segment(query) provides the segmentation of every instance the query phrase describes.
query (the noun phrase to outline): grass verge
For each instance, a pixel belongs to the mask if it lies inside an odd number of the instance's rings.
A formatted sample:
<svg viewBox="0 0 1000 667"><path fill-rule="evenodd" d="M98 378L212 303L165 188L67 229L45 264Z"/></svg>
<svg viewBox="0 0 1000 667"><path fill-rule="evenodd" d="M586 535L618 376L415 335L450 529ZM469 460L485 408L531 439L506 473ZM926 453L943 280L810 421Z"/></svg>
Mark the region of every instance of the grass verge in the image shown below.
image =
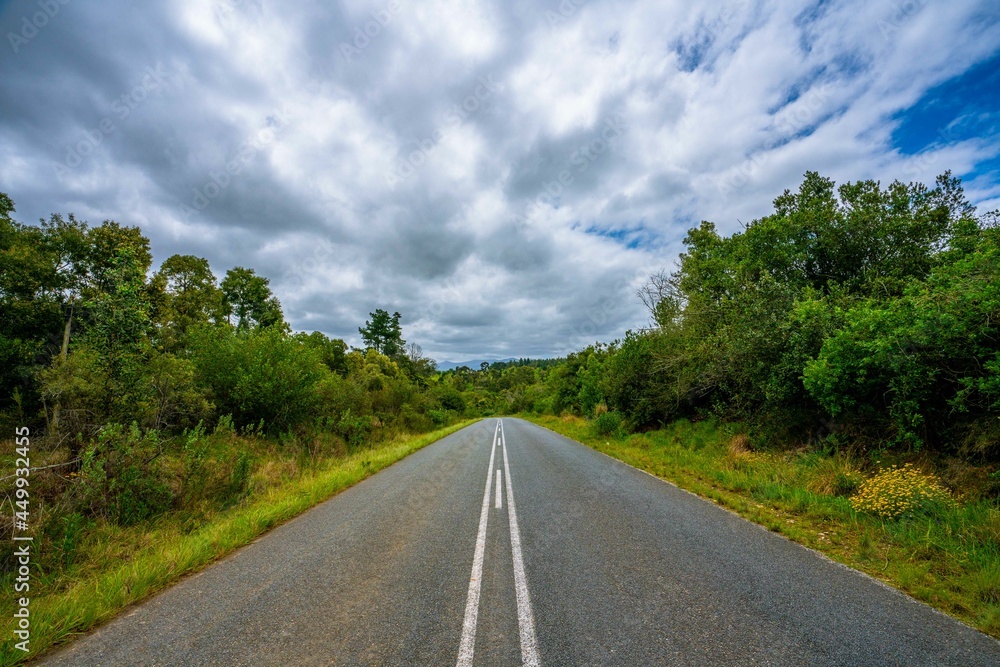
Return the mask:
<svg viewBox="0 0 1000 667"><path fill-rule="evenodd" d="M750 520L844 564L867 573L948 614L996 638L1000 638L1000 510L995 499L961 499L930 514L919 514L896 520L884 520L853 510L848 497L862 477L859 464L848 457L803 450L788 452L750 452L736 425L723 426L710 421L692 423L682 420L655 432L616 436L598 435L592 424L581 418L523 415L525 419L569 437L628 464L651 473L729 509Z"/></svg>
<svg viewBox="0 0 1000 667"><path fill-rule="evenodd" d="M30 655L15 649L11 631L7 633L0 654L0 665L14 665L39 656L49 649L112 618L131 605L141 601L186 575L193 573L249 542L268 530L429 444L478 420L469 420L423 435L400 438L302 472L297 478L265 490L241 504L210 516L196 529L188 531L182 518L168 515L148 525L106 532L102 537L111 542L104 545L106 555L128 550L128 545L145 544L122 560L108 557L88 568L85 575L70 582L61 581L53 592L46 589L44 573L40 573L41 588L32 583L30 608L31 632ZM14 610L14 595L11 591L0 604L0 612L9 620Z"/></svg>

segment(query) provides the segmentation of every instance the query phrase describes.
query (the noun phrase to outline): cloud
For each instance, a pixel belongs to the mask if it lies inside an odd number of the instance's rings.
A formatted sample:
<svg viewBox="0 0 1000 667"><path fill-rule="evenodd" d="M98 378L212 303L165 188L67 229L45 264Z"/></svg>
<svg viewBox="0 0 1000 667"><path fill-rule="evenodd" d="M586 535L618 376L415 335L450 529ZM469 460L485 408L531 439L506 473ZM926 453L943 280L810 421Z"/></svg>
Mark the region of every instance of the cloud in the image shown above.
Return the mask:
<svg viewBox="0 0 1000 667"><path fill-rule="evenodd" d="M219 276L233 265L252 266L269 277L295 329L323 331L359 344L357 328L377 306L403 312L404 333L435 357L451 359L563 354L593 341L614 339L648 320L633 292L652 271L673 264L687 228L709 218L726 232L769 212L771 200L811 168L840 181L867 178L929 181L949 167L965 177L973 201L994 209L1000 196L995 105L978 82L996 69L1000 9L987 0L947 3L911 0L896 3L736 1L694 7L678 1L418 2L414 0L281 3L264 0L200 0L91 3L35 0L8 2L0 12L0 100L0 189L13 196L23 221L71 210L84 219L139 224L152 240L156 263L177 252L205 256Z"/></svg>

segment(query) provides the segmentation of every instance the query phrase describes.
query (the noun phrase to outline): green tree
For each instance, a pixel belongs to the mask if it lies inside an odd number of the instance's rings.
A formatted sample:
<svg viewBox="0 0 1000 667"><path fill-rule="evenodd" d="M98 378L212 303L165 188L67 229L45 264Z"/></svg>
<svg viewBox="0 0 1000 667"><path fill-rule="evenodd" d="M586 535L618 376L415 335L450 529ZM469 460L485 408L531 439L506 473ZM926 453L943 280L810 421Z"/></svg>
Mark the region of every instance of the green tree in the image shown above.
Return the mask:
<svg viewBox="0 0 1000 667"><path fill-rule="evenodd" d="M14 205L7 195L0 193L0 412L15 409L20 411L18 419L34 413L37 397L33 375L34 367L44 360L46 345L52 341L62 322L59 274L56 267L57 261L41 228L21 225L13 220Z"/></svg>
<svg viewBox="0 0 1000 667"><path fill-rule="evenodd" d="M100 322L102 315L92 310L107 307L110 298L122 295L122 285L131 285L140 299L144 298L146 273L151 258L148 241L137 227L124 227L111 220L93 228L69 215L68 220L56 215L36 226L20 225L12 220L13 204L5 194L0 196L0 348L4 370L9 380L0 391L0 409L8 407L15 398L12 390L17 390L23 403L24 393L37 394L38 378L34 370L48 364L54 355L66 360L76 329L83 332ZM51 404L50 432L60 432L60 403Z"/></svg>
<svg viewBox="0 0 1000 667"><path fill-rule="evenodd" d="M402 337L402 333L400 324L401 316L399 312L395 312L390 316L387 311L378 308L374 313L370 313L371 320L366 320L365 326L359 328L359 332L362 336L366 347L373 349L388 357L396 357L403 354L406 344Z"/></svg>
<svg viewBox="0 0 1000 667"><path fill-rule="evenodd" d="M90 322L82 337L86 346L97 354L104 378L103 397L104 416L113 421L130 422L131 405L144 398L140 384L151 330L150 309L142 264L149 264L145 257L136 259L131 248L125 246L111 261L111 266L102 274L102 289L85 302Z"/></svg>
<svg viewBox="0 0 1000 667"><path fill-rule="evenodd" d="M242 330L275 326L282 329L286 328L280 303L270 290L268 278L258 276L254 270L241 267L236 267L228 271L221 284L227 314L236 318L235 328Z"/></svg>
<svg viewBox="0 0 1000 667"><path fill-rule="evenodd" d="M829 395L820 390L818 370L812 392L802 382L804 368L842 324L850 309L897 302L914 284L924 280L951 255L968 249L977 225L958 179L945 172L932 187L894 182L886 188L871 180L840 184L809 171L797 190L785 192L774 200L774 213L747 224L743 231L723 238L709 221L688 232L678 271L670 275L657 274L640 293L657 326L655 331L638 335L649 339L644 344L627 340L615 361L606 367L606 386L610 406L619 409L631 419L670 418L688 413L711 412L761 423L784 424L795 430L824 414L817 401L832 405ZM649 357L634 356L636 363L620 364L640 350ZM648 387L637 394L630 388L639 384Z"/></svg>
<svg viewBox="0 0 1000 667"><path fill-rule="evenodd" d="M993 425L1000 414L1000 342L996 325L1000 312L1000 237L997 230L975 230L963 248L945 254L926 280L911 282L901 298L883 301L869 299L856 304L842 315L843 325L825 339L817 356L805 364L803 374L806 388L831 415L858 430L874 424L894 444L918 448L931 443L947 450L964 443L982 454L996 455L1000 429Z"/></svg>
<svg viewBox="0 0 1000 667"><path fill-rule="evenodd" d="M309 334L299 333L294 336L307 346L319 352L325 365L331 370L343 377L347 375L348 370L346 356L348 347L344 340L338 339L331 339L318 330Z"/></svg>
<svg viewBox="0 0 1000 667"><path fill-rule="evenodd" d="M159 335L162 346L169 350L178 349L191 327L211 322L221 322L226 320L222 293L206 259L188 255L174 255L164 261L152 281L155 293L163 297L157 300L155 318L160 330Z"/></svg>

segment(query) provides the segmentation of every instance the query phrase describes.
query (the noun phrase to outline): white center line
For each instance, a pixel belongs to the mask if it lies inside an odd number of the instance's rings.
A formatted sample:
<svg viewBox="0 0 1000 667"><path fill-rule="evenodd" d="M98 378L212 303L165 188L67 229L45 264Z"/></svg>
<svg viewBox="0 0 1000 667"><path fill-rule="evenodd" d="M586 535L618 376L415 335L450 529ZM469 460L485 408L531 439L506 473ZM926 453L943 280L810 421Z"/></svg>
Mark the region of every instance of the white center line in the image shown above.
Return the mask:
<svg viewBox="0 0 1000 667"><path fill-rule="evenodd" d="M495 508L498 509L502 508L502 502L501 479L501 472L498 468L497 473L496 485L495 500Z"/></svg>
<svg viewBox="0 0 1000 667"><path fill-rule="evenodd" d="M484 555L486 539L486 532L494 459L496 447L491 445L491 453L478 531L473 564L467 598L461 643L456 667L471 667L473 663L473 658ZM494 442L497 441L500 425L498 420L497 429L494 435Z"/></svg>
<svg viewBox="0 0 1000 667"><path fill-rule="evenodd" d="M500 435L502 444L510 529L519 625L522 660L524 667L538 667L540 663L534 624L522 555L520 539L504 434L501 421L500 428Z"/></svg>

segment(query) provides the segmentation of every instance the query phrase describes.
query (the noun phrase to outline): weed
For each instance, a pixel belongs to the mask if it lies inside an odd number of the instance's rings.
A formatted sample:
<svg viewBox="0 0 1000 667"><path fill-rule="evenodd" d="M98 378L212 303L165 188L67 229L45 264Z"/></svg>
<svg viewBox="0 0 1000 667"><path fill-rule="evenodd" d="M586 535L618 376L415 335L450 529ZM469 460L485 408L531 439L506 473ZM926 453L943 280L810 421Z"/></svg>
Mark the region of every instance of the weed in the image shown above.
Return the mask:
<svg viewBox="0 0 1000 667"><path fill-rule="evenodd" d="M852 505L856 511L867 513L886 519L895 519L920 513L928 513L951 501L950 495L935 478L920 472L910 464L906 464L901 467L893 466L880 472L870 479L863 482L851 501Z"/></svg>

